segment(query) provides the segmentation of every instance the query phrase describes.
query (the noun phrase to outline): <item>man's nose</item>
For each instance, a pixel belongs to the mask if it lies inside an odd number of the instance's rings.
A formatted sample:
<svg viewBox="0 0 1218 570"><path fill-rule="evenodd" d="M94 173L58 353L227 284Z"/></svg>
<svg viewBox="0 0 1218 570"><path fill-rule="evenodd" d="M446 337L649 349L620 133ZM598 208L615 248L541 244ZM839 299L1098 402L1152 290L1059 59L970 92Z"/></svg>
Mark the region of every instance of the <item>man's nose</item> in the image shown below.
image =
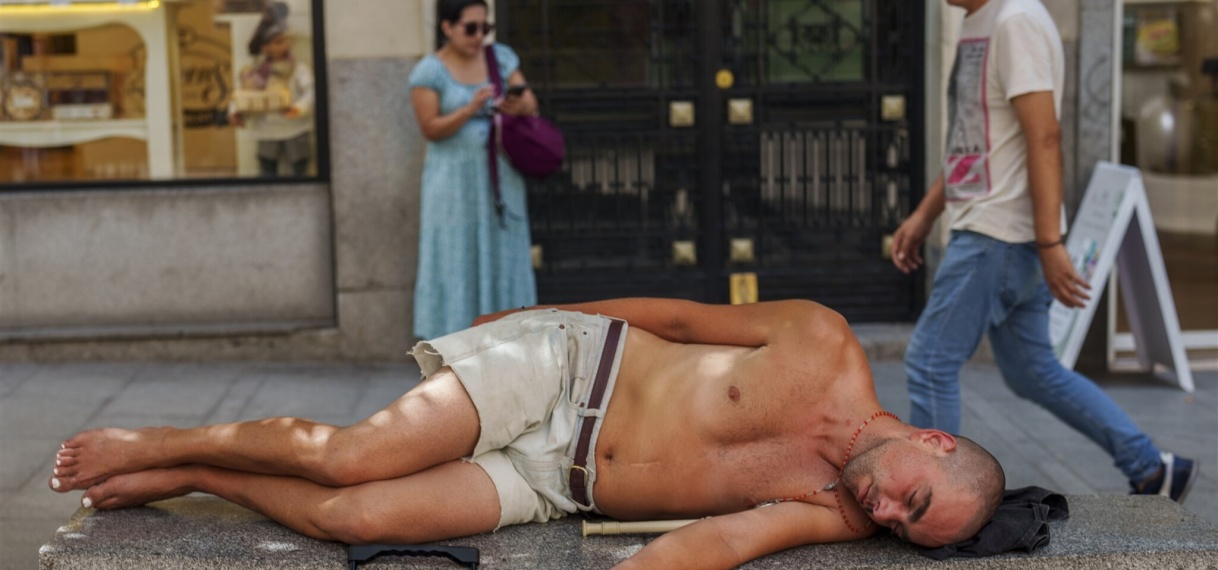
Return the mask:
<svg viewBox="0 0 1218 570"><path fill-rule="evenodd" d="M900 507L896 502L884 499L880 499L873 505L872 512L872 518L877 522L883 524L899 521L901 515L901 511Z"/></svg>

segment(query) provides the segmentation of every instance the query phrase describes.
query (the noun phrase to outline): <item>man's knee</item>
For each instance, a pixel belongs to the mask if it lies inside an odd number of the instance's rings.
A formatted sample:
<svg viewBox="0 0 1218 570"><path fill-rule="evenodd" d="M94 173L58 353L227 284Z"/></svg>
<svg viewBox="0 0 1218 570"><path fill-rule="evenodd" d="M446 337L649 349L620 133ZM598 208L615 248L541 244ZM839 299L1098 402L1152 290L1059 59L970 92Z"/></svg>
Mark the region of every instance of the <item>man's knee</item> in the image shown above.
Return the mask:
<svg viewBox="0 0 1218 570"><path fill-rule="evenodd" d="M349 544L369 544L383 541L383 529L376 519L378 510L375 505L367 504L363 499L359 491L352 489L339 489L334 500L327 501L318 510L313 523L328 539Z"/></svg>
<svg viewBox="0 0 1218 570"><path fill-rule="evenodd" d="M1005 383L1018 397L1035 402L1056 398L1059 387L1073 380L1070 376L1075 373L1062 366L1055 356L1037 358L1036 356L1018 352L1012 353L995 353Z"/></svg>
<svg viewBox="0 0 1218 570"><path fill-rule="evenodd" d="M368 462L364 449L360 444L358 435L353 434L348 427L335 430L327 439L323 451L318 458L316 470L324 481L317 482L337 487L345 487L370 482Z"/></svg>

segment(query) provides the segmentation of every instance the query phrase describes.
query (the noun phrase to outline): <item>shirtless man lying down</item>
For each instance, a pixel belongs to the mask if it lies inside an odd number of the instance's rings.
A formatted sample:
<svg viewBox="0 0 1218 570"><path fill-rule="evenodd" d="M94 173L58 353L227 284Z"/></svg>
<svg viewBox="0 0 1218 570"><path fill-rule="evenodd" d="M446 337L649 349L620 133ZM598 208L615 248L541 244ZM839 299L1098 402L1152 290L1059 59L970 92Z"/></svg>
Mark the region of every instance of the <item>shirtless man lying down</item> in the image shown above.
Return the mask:
<svg viewBox="0 0 1218 570"><path fill-rule="evenodd" d="M727 568L797 545L858 539L886 526L906 540L934 548L973 536L997 509L1005 483L1002 469L988 452L965 438L905 424L880 408L863 350L840 315L812 301L784 301L729 307L663 299L625 299L485 315L471 329L418 344L413 351L426 379L389 406L358 424L342 428L289 417L194 428L95 429L73 436L59 449L50 486L58 492L84 490L82 505L102 509L125 508L197 491L214 494L260 513L310 537L353 544L430 542L491 531L498 527L591 511L621 520L702 518L652 541L619 568Z"/></svg>

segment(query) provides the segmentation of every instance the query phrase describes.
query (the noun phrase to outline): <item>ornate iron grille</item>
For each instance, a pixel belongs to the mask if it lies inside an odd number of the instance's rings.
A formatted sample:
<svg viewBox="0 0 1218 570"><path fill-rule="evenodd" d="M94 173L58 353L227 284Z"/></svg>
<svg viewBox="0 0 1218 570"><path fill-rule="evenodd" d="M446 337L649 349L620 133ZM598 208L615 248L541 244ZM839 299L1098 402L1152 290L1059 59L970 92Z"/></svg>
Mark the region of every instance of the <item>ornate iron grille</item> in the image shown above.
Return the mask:
<svg viewBox="0 0 1218 570"><path fill-rule="evenodd" d="M921 154L914 141L923 128L917 117L881 118L882 99L900 97L909 109L919 108L922 72L921 3L902 0L509 0L498 3L500 37L521 55L523 71L541 100L544 114L559 124L567 138L569 158L561 173L530 186L530 213L535 245L540 247L539 292L542 302L568 302L628 295L664 296L726 302L728 275L740 271L757 273L761 299L808 298L825 303L854 320L901 320L913 318L919 308L921 276L903 276L881 255L884 235L893 231L920 194ZM675 101L694 109L692 126L673 124ZM733 240L751 240L753 256L743 259L732 253ZM731 105L748 107L747 121L733 115ZM726 70L731 85L716 84Z"/></svg>

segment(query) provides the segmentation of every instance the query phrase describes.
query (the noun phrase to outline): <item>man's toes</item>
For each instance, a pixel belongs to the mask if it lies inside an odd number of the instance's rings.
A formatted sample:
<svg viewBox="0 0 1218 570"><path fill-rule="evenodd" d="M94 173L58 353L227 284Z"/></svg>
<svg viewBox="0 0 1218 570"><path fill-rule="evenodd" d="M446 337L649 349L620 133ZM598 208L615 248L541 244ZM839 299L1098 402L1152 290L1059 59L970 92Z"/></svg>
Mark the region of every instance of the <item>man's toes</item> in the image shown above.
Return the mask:
<svg viewBox="0 0 1218 570"><path fill-rule="evenodd" d="M49 478L48 483L49 487L53 490L60 493L65 493L74 489L71 484L71 480L61 477L53 476Z"/></svg>
<svg viewBox="0 0 1218 570"><path fill-rule="evenodd" d="M97 427L79 431L66 440L62 442L62 447L68 449L82 447L95 440L99 437L104 436L104 428L95 428Z"/></svg>
<svg viewBox="0 0 1218 570"><path fill-rule="evenodd" d="M108 479L89 487L82 496L81 503L82 507L105 510L132 506L130 493L132 492L131 483L124 475Z"/></svg>
<svg viewBox="0 0 1218 570"><path fill-rule="evenodd" d="M106 497L102 492L99 485L90 488L86 490L81 499L81 506L84 508L98 508L101 503Z"/></svg>
<svg viewBox="0 0 1218 570"><path fill-rule="evenodd" d="M80 460L75 457L57 457L55 460L55 466L58 468L65 468L74 467L78 464Z"/></svg>
<svg viewBox="0 0 1218 570"><path fill-rule="evenodd" d="M52 471L54 475L62 479L70 479L75 477L79 472L78 466L56 466Z"/></svg>

